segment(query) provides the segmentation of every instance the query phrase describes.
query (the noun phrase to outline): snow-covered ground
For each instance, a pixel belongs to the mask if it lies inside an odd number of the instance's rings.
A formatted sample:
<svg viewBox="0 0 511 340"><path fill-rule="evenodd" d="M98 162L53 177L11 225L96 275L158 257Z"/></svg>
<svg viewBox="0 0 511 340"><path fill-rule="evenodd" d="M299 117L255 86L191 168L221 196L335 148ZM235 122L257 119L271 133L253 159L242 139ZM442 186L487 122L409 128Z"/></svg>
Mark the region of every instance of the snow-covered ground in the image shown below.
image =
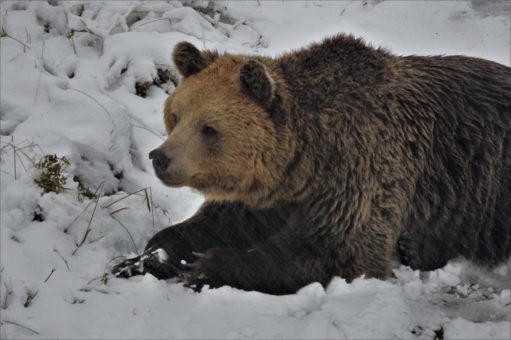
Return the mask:
<svg viewBox="0 0 511 340"><path fill-rule="evenodd" d="M126 280L109 277L108 269L119 257L139 253L154 232L191 216L202 202L201 196L187 189L168 189L157 181L146 154L165 139L161 105L177 79L169 54L176 43L185 39L202 48L215 48L222 51L274 55L339 32L350 32L376 45L382 45L399 54L466 54L510 65L510 1L394 1L371 0L331 2L309 1L299 2L269 1L218 2L208 8L208 1L193 1L185 4L172 1L143 1L1 2L1 106L0 110L1 186L0 338L11 338L371 338L511 338L511 263L490 272L459 260L431 273L417 273L405 267L396 267L395 277L385 281L359 278L350 284L336 277L326 289L314 283L289 296L273 296L226 287L195 293L173 280L160 281L149 275ZM67 189L60 193L46 193L33 182L41 173L32 165L45 154L55 154L71 161L64 171ZM89 199L82 188L89 187Z"/></svg>

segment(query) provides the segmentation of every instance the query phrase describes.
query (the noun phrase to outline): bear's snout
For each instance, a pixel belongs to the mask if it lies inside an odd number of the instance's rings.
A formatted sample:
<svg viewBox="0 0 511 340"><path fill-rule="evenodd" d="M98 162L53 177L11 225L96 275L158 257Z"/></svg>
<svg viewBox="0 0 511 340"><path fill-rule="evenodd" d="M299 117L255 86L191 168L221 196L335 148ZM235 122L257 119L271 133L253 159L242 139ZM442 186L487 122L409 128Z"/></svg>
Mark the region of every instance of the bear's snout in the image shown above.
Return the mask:
<svg viewBox="0 0 511 340"><path fill-rule="evenodd" d="M170 162L170 160L161 149L156 149L152 150L149 154L149 159L152 159L152 163L156 173L159 176L164 173L168 166Z"/></svg>

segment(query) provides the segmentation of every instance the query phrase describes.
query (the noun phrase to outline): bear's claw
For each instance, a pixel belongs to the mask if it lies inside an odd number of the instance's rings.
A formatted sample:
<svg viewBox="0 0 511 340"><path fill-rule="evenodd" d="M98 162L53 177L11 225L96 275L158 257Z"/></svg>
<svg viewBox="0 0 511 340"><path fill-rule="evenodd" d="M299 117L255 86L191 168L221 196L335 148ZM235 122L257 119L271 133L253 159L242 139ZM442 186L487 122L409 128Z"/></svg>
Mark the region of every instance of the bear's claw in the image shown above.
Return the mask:
<svg viewBox="0 0 511 340"><path fill-rule="evenodd" d="M199 258L204 258L208 256L204 253L197 252L193 251L192 254L193 255L198 258L201 259Z"/></svg>
<svg viewBox="0 0 511 340"><path fill-rule="evenodd" d="M166 264L167 256L166 252L162 248L154 250L149 249L142 255L127 259L118 264L113 267L112 272L113 276L119 277L128 278L132 276L145 274L147 272L151 272L151 268L156 264Z"/></svg>
<svg viewBox="0 0 511 340"><path fill-rule="evenodd" d="M136 264L140 262L141 256L137 256L137 257L126 259L113 267L112 271L111 271L114 276L119 277L128 278L135 275L143 273L139 271L139 265ZM136 274L133 273L138 273Z"/></svg>

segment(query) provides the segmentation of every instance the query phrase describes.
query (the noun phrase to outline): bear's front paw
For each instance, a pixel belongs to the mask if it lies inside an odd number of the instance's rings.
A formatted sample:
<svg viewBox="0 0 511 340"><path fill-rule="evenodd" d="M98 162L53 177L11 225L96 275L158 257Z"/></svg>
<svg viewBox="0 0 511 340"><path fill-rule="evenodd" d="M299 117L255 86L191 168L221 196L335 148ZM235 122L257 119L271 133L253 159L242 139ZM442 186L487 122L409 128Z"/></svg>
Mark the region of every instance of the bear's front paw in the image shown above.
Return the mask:
<svg viewBox="0 0 511 340"><path fill-rule="evenodd" d="M112 274L118 277L127 278L138 275L142 275L146 273L150 273L159 278L166 278L176 275L175 271L167 260L168 260L167 254L163 249L159 248L154 250L150 249L146 250L143 255L137 256L133 258L129 258L114 266L112 270Z"/></svg>
<svg viewBox="0 0 511 340"><path fill-rule="evenodd" d="M191 288L198 292L200 292L204 285L208 285L212 288L220 287L225 285L229 285L237 288L246 289L248 284L243 278L242 272L246 269L243 265L243 261L247 252L229 248L214 248L209 250L205 254L197 253L193 254L198 258L191 266L191 272L183 274L182 279L186 286Z"/></svg>
<svg viewBox="0 0 511 340"><path fill-rule="evenodd" d="M139 275L143 274L140 270L140 266L136 265L136 263L140 261L141 257L142 256L137 256L135 257L126 259L119 263L114 266L111 271L112 274L117 277L128 278L132 276Z"/></svg>

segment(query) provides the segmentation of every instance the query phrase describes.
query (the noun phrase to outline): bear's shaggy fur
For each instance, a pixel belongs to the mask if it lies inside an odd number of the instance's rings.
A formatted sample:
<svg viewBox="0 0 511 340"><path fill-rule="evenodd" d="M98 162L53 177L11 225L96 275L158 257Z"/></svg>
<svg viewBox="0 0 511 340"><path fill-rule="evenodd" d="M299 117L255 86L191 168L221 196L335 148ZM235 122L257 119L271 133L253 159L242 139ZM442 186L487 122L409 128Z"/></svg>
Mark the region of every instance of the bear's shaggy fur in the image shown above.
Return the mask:
<svg viewBox="0 0 511 340"><path fill-rule="evenodd" d="M190 284L229 285L243 289L279 294L289 293L315 280L325 284L336 274L350 281L359 276L382 278L389 276L391 260L396 253L414 269L430 270L443 266L450 259L461 256L483 265L494 266L509 258L511 249L511 68L490 61L462 56L396 56L382 49L376 49L351 36L337 35L303 49L274 58L201 52L189 43L179 43L174 50L174 62L184 79L165 104L165 124L169 134L167 141L152 156L158 176L169 186L191 185L204 193L207 201L195 216L184 222L161 231L148 243L146 254L161 247L169 257L164 261L147 261L141 272L150 272L161 278L172 277L182 270L181 259L194 264L187 279Z"/></svg>

